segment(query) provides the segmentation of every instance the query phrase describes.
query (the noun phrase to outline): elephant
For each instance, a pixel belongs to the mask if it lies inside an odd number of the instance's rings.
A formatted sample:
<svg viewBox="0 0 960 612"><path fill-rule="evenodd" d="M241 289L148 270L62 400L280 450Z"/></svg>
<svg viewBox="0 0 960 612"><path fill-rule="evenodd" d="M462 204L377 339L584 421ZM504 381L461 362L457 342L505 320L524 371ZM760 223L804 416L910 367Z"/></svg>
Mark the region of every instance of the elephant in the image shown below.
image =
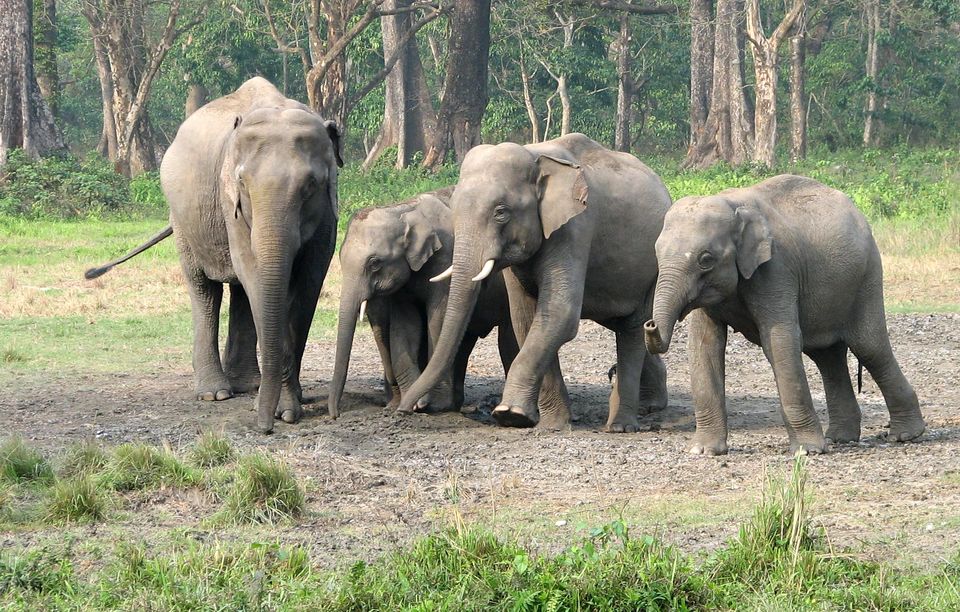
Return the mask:
<svg viewBox="0 0 960 612"><path fill-rule="evenodd" d="M340 250L342 281L335 366L330 388L328 405L330 416L338 416L358 317L366 312L383 363L388 407L396 408L403 394L418 376L427 356L434 348L439 337L446 308L448 283L431 283L429 279L450 266L453 252L453 218L448 206L452 187L421 195L391 207L361 210L352 218ZM506 289L500 273L490 276L484 287L455 359L426 399L422 397L416 408L457 409L463 405L463 388L467 361L476 341L498 326L499 351L506 372L518 351L510 319Z"/></svg>
<svg viewBox="0 0 960 612"><path fill-rule="evenodd" d="M294 423L302 416L302 392L299 377L305 344L323 282L334 251L338 213L337 186L338 168L343 166L340 150L340 131L335 122L323 119L304 104L286 98L264 78L254 77L236 90L202 107L185 120L163 158L160 170L161 186L170 207L170 226L123 258L87 272L88 279L99 275L173 233L191 301L193 325L193 361L197 399L215 401L260 388L255 402L257 428L264 433L272 432L275 417ZM229 327L222 361L218 351L219 312L225 283L230 285Z"/></svg>
<svg viewBox="0 0 960 612"><path fill-rule="evenodd" d="M783 420L794 452L824 453L828 443L860 440L861 418L847 367L847 349L851 349L879 385L890 413L890 440L915 440L925 429L916 394L904 376L891 350L884 313L881 258L867 221L847 196L812 179L782 174L749 187L729 189L715 195L683 197L669 211L655 246L660 268L652 319L645 325L645 339L650 353L667 352L676 321L690 315L689 354L696 427L691 453L713 455L727 453L727 421L724 386L724 358L728 326L761 347L774 372ZM829 423L826 438L815 413L800 354L807 354L820 370L826 394Z"/></svg>
<svg viewBox="0 0 960 612"><path fill-rule="evenodd" d="M608 413L607 432L635 432L639 426L641 387L650 404L662 407L666 402L666 371L660 358L645 359L643 325L651 313L657 271L654 243L671 200L663 183L655 173L632 155L610 151L582 134L573 133L544 143L479 145L466 154L452 198L455 243L452 264L441 276L452 278L440 340L424 372L401 400L400 409L408 409L434 385L462 339L484 279L495 271L504 270L514 329L521 348L508 374L500 403L492 416L503 426L562 428L570 425L569 401L559 369L558 349L577 335L580 318L589 318L616 332L619 404Z"/></svg>

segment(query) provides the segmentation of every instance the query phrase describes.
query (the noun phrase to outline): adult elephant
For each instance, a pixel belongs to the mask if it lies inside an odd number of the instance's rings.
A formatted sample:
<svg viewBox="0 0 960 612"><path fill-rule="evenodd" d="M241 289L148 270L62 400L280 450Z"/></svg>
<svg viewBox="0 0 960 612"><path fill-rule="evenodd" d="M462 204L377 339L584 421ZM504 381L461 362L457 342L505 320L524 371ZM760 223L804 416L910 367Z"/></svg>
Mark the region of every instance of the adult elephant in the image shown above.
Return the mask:
<svg viewBox="0 0 960 612"><path fill-rule="evenodd" d="M877 381L890 411L890 440L905 441L918 437L925 429L916 394L898 367L889 342L884 313L881 258L866 219L847 196L816 181L799 176L781 175L747 188L729 189L713 196L681 198L668 213L656 247L660 268L652 319L647 325L646 343L651 353L664 353L669 347L675 323L692 311L689 338L692 386L697 424L692 453L714 455L727 453L727 421L724 392L724 358L728 325L762 348L774 371L783 417L793 451L823 453L827 445L813 406L801 356L804 352L815 361L823 379L829 416L827 436L835 442L854 441L860 438L860 414L847 367L847 351L849 347Z"/></svg>
<svg viewBox="0 0 960 612"><path fill-rule="evenodd" d="M259 77L246 81L239 89L200 108L182 124L161 163L160 183L169 204L171 226L124 258L86 273L91 279L173 233L191 300L194 333L193 362L198 400L225 400L235 393L256 390L257 426L262 432L272 432L275 416L294 423L301 417L302 392L299 377L302 356L320 291L334 248L336 233L338 167L342 166L339 129L333 121L326 121L303 104L286 98L269 82ZM229 327L223 362L218 352L218 322L224 283L231 285Z"/></svg>
<svg viewBox="0 0 960 612"><path fill-rule="evenodd" d="M654 244L671 200L658 176L632 155L610 151L581 134L571 134L554 140L526 146L509 143L476 146L465 157L453 198L455 247L452 264L444 276L452 276L447 310L438 346L424 372L401 401L400 409L407 409L434 385L462 338L485 278L504 268L514 326L521 348L507 377L502 399L492 414L501 425L562 427L570 423L569 401L542 402L538 416L538 393L541 388L562 389L557 351L576 335L580 318L592 319L616 332L619 402L609 413L606 429L614 432L637 431L642 385L651 402L660 406L666 403L665 371L659 358L645 359L643 325L651 311L657 271Z"/></svg>
<svg viewBox="0 0 960 612"><path fill-rule="evenodd" d="M366 312L380 353L387 385L387 405L396 408L402 396L419 376L423 365L439 340L447 302L448 282L432 283L428 280L450 266L453 254L453 217L449 204L452 187L421 195L392 207L361 210L352 218L340 250L342 281L336 359L328 403L330 415L338 416L358 317ZM444 410L462 407L464 380L468 358L477 341L498 326L498 343L504 370L508 371L518 349L509 316L509 307L502 275L498 273L490 277L479 297L479 304L470 321L453 363L449 364L430 393L428 402L423 397L417 407Z"/></svg>

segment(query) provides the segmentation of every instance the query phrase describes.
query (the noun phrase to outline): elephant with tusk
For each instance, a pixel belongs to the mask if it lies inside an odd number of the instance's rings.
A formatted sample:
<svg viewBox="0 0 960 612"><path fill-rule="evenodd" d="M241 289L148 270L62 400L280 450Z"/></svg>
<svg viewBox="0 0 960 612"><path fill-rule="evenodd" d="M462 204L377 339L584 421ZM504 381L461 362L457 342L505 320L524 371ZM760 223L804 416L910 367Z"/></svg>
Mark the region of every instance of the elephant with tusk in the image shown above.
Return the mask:
<svg viewBox="0 0 960 612"><path fill-rule="evenodd" d="M510 143L477 146L466 155L452 199L455 244L452 265L441 277L449 277L450 291L440 339L426 369L401 400L400 410L408 410L436 384L462 339L481 292L483 279L502 269L507 286L513 323L521 347L507 377L502 399L492 414L502 426L568 427L571 413L557 358L560 347L576 335L580 318L592 319L617 333L617 405L610 410L606 428L612 432L638 431L640 407L641 387L648 388L652 406L666 404L665 370L659 357L646 358L642 325L651 315L657 271L654 244L671 199L658 176L632 155L610 151L582 134L570 134L554 140L525 146Z"/></svg>

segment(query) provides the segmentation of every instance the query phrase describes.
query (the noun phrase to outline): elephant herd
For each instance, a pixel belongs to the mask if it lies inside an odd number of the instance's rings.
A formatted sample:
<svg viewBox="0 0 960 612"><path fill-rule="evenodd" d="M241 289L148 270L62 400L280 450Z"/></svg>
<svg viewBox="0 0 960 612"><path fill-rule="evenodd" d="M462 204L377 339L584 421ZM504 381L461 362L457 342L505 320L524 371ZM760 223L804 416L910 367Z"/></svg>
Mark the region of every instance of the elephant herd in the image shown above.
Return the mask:
<svg viewBox="0 0 960 612"><path fill-rule="evenodd" d="M893 356L885 322L880 256L866 220L846 195L805 177L780 175L753 186L672 201L660 177L631 154L610 151L582 134L569 134L555 140L523 146L511 143L476 146L464 158L457 184L389 207L361 210L351 220L340 251L342 279L335 364L328 399L329 415L339 415L357 321L367 315L382 360L388 406L400 412L455 409L463 405L466 364L476 341L496 328L506 383L493 416L501 426L563 428L572 420L557 351L577 334L580 319L590 319L616 333L616 363L606 428L609 432L637 432L640 415L667 404L666 371L660 354L668 351L676 323L690 316L689 355L696 428L691 452L711 455L727 453L724 356L729 327L761 346L775 374L783 419L793 451L823 453L829 443L859 440L861 418L846 362L850 349L878 383L890 413L890 440L905 441L919 437L925 428L916 395ZM191 299L194 332L193 361L198 400L220 400L257 389L257 427L271 432L275 418L295 423L302 415L301 360L320 290L335 249L338 210L337 171L341 164L339 128L300 103L284 98L269 82L256 77L192 114L182 125L161 164L161 184L170 206L170 226L123 258L86 272L91 279L173 234ZM806 353L821 371L830 422L825 435L815 412L801 356ZM224 283L230 286L230 314L223 356L218 351L218 323Z"/></svg>

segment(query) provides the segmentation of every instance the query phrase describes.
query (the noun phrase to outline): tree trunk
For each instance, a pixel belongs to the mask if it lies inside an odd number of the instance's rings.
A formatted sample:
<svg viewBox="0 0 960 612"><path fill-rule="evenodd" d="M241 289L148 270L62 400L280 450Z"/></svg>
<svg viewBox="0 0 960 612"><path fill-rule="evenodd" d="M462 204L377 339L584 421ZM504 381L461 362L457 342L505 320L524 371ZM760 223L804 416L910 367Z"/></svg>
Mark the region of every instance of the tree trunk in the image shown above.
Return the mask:
<svg viewBox="0 0 960 612"><path fill-rule="evenodd" d="M707 119L702 137L692 144L684 163L685 168L705 168L718 161L724 161L732 165L741 165L751 158L753 147L753 121L752 110L744 94L743 56L743 0L717 0L714 36L713 71L713 82Z"/></svg>
<svg viewBox="0 0 960 612"><path fill-rule="evenodd" d="M704 142L707 138L706 130L713 85L714 45L714 31L711 24L712 18L713 0L691 0L690 9L691 31L690 111L690 139L688 157L699 148L698 143Z"/></svg>
<svg viewBox="0 0 960 612"><path fill-rule="evenodd" d="M363 164L365 169L377 160L386 148L397 145L396 168L405 168L410 164L415 153L425 151L436 120L423 69L416 38L411 38L401 47L403 36L409 32L412 26L410 13L395 14L381 17L384 60L398 53L399 58L386 78L384 119L377 139ZM409 7L411 0L389 0L383 4L386 10Z"/></svg>
<svg viewBox="0 0 960 612"><path fill-rule="evenodd" d="M208 90L204 85L194 82L191 80L188 85L188 91L185 103L185 118L190 116L194 112L207 103L209 94Z"/></svg>
<svg viewBox="0 0 960 612"><path fill-rule="evenodd" d="M20 147L32 158L64 150L63 139L54 121L53 115L42 96L34 74L33 39L32 32L33 0L0 0L0 167L6 163L9 150Z"/></svg>
<svg viewBox="0 0 960 612"><path fill-rule="evenodd" d="M630 124L632 109L633 83L630 48L631 34L629 14L623 12L620 17L620 27L617 52L618 91L614 140L615 151L629 152L631 145Z"/></svg>
<svg viewBox="0 0 960 612"><path fill-rule="evenodd" d="M805 85L805 34L801 33L790 38L791 61L790 84L791 149L791 162L795 163L806 158L807 146L806 102Z"/></svg>
<svg viewBox="0 0 960 612"><path fill-rule="evenodd" d="M113 98L112 75L108 57L101 37L95 35L93 38L94 56L96 62L101 94L103 122L100 142L97 147L98 152L111 160L115 160L117 156L117 143L116 120L113 113Z"/></svg>
<svg viewBox="0 0 960 612"><path fill-rule="evenodd" d="M521 43L519 62L521 80L522 84L524 102L531 130L531 137L530 142L535 143L540 142L540 128L538 115L533 100L531 89L531 80L532 76L528 73Z"/></svg>
<svg viewBox="0 0 960 612"><path fill-rule="evenodd" d="M455 0L450 26L443 98L438 115L437 129L424 161L425 167L436 167L443 163L449 148L453 149L458 163L462 161L468 150L481 142L481 123L488 101L487 83L490 39L490 0Z"/></svg>
<svg viewBox="0 0 960 612"><path fill-rule="evenodd" d="M54 117L59 117L59 99L60 89L57 59L57 35L58 37L56 10L56 0L38 0L35 5L38 10L34 20L35 28L34 59L36 78L42 95L46 101Z"/></svg>
<svg viewBox="0 0 960 612"><path fill-rule="evenodd" d="M879 77L879 51L878 36L880 28L880 0L867 0L866 12L867 30L866 75L868 79L868 91L866 104L863 137L863 143L865 147L872 147L878 145L877 124Z"/></svg>

